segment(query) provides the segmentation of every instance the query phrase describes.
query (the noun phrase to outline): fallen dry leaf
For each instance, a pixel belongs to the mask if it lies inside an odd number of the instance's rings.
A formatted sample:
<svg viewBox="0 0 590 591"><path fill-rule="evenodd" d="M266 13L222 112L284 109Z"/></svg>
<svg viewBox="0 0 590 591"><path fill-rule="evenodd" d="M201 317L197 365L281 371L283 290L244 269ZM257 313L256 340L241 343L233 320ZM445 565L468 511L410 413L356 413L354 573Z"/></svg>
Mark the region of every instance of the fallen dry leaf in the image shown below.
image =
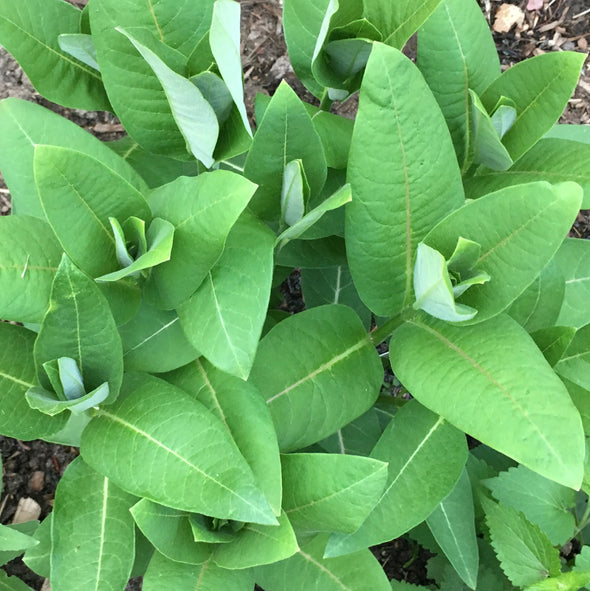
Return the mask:
<svg viewBox="0 0 590 591"><path fill-rule="evenodd" d="M41 507L34 499L26 497L19 500L15 514L12 521L13 524L25 523L24 522L38 519L41 513Z"/></svg>
<svg viewBox="0 0 590 591"><path fill-rule="evenodd" d="M530 11L535 10L539 10L543 8L543 0L528 0L527 4L526 9Z"/></svg>
<svg viewBox="0 0 590 591"><path fill-rule="evenodd" d="M493 30L500 33L507 33L516 25L521 26L524 21L524 13L518 6L510 4L503 4L497 10L493 26Z"/></svg>

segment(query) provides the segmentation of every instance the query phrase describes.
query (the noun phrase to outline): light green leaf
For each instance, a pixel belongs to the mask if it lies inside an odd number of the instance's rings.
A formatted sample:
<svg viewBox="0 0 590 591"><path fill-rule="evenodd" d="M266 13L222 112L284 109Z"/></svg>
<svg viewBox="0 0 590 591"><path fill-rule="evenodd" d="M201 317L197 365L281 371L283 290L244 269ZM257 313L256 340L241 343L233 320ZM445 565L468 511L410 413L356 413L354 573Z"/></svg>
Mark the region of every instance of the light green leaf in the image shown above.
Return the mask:
<svg viewBox="0 0 590 591"><path fill-rule="evenodd" d="M479 564L479 554L474 522L474 511L472 493L469 478L465 469L464 469L453 490L440 503L428 517L426 522L437 542L463 581L472 589L476 589Z"/></svg>
<svg viewBox="0 0 590 591"><path fill-rule="evenodd" d="M147 219L151 218L151 212L141 193L114 169L107 164L77 150L53 146L36 145L34 156L34 173L43 209L47 218L63 248L76 265L93 277L118 268L115 252L115 242L108 217L124 220L131 216ZM97 178L101 179L101 183L96 183Z"/></svg>
<svg viewBox="0 0 590 591"><path fill-rule="evenodd" d="M551 577L526 588L526 591L577 591L582 587L590 583L590 571L583 571L581 572L567 572L559 574L555 577Z"/></svg>
<svg viewBox="0 0 590 591"><path fill-rule="evenodd" d="M141 193L147 188L144 182L126 162L113 153L100 141L88 132L72 122L35 103L14 98L6 98L0 104L0 168L11 193L13 214L22 215L31 215L45 219L33 173L33 162L35 146L40 144L61 146L76 150L97 159L124 178Z"/></svg>
<svg viewBox="0 0 590 591"><path fill-rule="evenodd" d="M584 144L563 139L543 139L534 146L508 170L501 172L486 169L481 171L475 176L465 179L465 188L467 196L473 199L507 186L543 180L555 183L569 181L577 182L584 189L584 197L582 203L582 208L590 208L590 167L588 163L590 159L590 144Z"/></svg>
<svg viewBox="0 0 590 591"><path fill-rule="evenodd" d="M252 472L223 425L207 408L175 387L157 378L142 374L129 374L124 385L125 395L107 410L103 407L86 428L82 437L81 452L86 462L132 493L176 509L202 513L221 518L272 524L276 521L266 500L256 485ZM202 454L203 445L207 447L208 453ZM144 469L148 462L152 470Z"/></svg>
<svg viewBox="0 0 590 591"><path fill-rule="evenodd" d="M544 183L532 183L515 187L509 187L467 204L447 217L433 228L423 241L448 258L452 253L459 235L479 243L483 247L475 268L486 273L492 278L488 283L472 287L459 299L459 303L475 308L479 313L469 323L481 322L503 311L530 285L557 251L578 213L581 200L581 188L573 182L554 186ZM511 216L504 214L509 208Z"/></svg>
<svg viewBox="0 0 590 591"><path fill-rule="evenodd" d="M210 544L228 543L234 540L235 535L232 526L239 523L242 527L244 524L240 522L230 522L223 528L215 530L211 527L214 519L203 515L193 513L189 515L189 521L193 536L195 542L203 542Z"/></svg>
<svg viewBox="0 0 590 591"><path fill-rule="evenodd" d="M90 34L73 33L71 34L60 34L58 37L58 43L61 50L77 59L96 71L100 70L96 57L96 49Z"/></svg>
<svg viewBox="0 0 590 591"><path fill-rule="evenodd" d="M119 488L107 478L91 469L81 458L77 458L68 467L57 487L51 534L51 576L57 588L67 591L83 588L101 590L119 589L125 585L130 575L135 553L135 537L133 520L128 510L136 499Z"/></svg>
<svg viewBox="0 0 590 591"><path fill-rule="evenodd" d="M555 256L555 263L560 269L565 279L565 293L557 321L558 325L578 328L590 323L590 311L588 304L590 297L590 241L572 238L566 238Z"/></svg>
<svg viewBox="0 0 590 591"><path fill-rule="evenodd" d="M182 366L197 358L199 354L192 346L183 331L176 312L160 310L144 300L135 316L119 329L123 346L123 360L127 371L143 371L157 373L170 371Z"/></svg>
<svg viewBox="0 0 590 591"><path fill-rule="evenodd" d="M62 255L61 249L49 225L44 221L28 216L2 216L0 222L0 319L34 323L40 323L48 307L52 283Z"/></svg>
<svg viewBox="0 0 590 591"><path fill-rule="evenodd" d="M260 567L255 570L256 581L267 591L340 591L350 591L360 589L371 589L371 591L390 591L389 581L380 565L368 549L363 550L347 556L332 558L323 558L322 554L327 540L327 535L318 535L300 546L298 552L288 559L271 565Z"/></svg>
<svg viewBox="0 0 590 591"><path fill-rule="evenodd" d="M53 284L50 307L44 318L35 345L34 355L39 381L47 389L52 389L47 377L42 369L44 363L62 357L69 357L75 360L83 377L86 392L90 392L108 381L108 402L116 400L121 383L123 374L123 355L120 337L108 303L94 282L71 263L69 259L64 255Z"/></svg>
<svg viewBox="0 0 590 591"><path fill-rule="evenodd" d="M275 563L290 557L298 551L299 547L292 527L286 514L282 513L278 519L280 525L266 526L255 524L247 524L236 533L233 541L227 544L218 544L213 551L212 557L215 564L222 568L232 570L245 569L261 565Z"/></svg>
<svg viewBox="0 0 590 591"><path fill-rule="evenodd" d="M252 135L244 101L244 95L240 49L240 4L231 0L217 0L214 5L211 26L209 33L209 43L220 73L229 90L238 109L245 129Z"/></svg>
<svg viewBox="0 0 590 591"><path fill-rule="evenodd" d="M176 562L194 565L202 564L208 560L211 554L211 548L206 544L195 542L191 525L189 513L163 506L144 498L135 504L131 509L131 513L139 529L155 548L157 552Z"/></svg>
<svg viewBox="0 0 590 591"><path fill-rule="evenodd" d="M63 401L55 397L53 393L39 387L35 387L28 390L26 396L27 401L32 408L38 410L47 415L53 416L69 409L74 414L81 414L105 401L109 395L109 388L107 383L105 383L89 393L72 400Z"/></svg>
<svg viewBox="0 0 590 591"><path fill-rule="evenodd" d="M187 149L209 169L214 163L213 154L219 133L219 124L215 113L211 105L207 102L198 88L187 79L175 72L156 54L136 39L127 31L123 28L117 27L118 31L126 36L150 66L157 77L165 93L175 122L187 145Z"/></svg>
<svg viewBox="0 0 590 591"><path fill-rule="evenodd" d="M333 534L326 549L326 556L338 556L393 539L408 531L423 521L452 490L461 474L467 458L467 446L463 434L417 402L411 402L400 409L388 426L370 456L389 463L387 484L376 505L359 529L351 534Z"/></svg>
<svg viewBox="0 0 590 591"><path fill-rule="evenodd" d="M302 161L299 159L287 163L284 170L281 194L281 214L280 219L281 223L291 227L303 218L305 211L305 203L309 195L309 190Z"/></svg>
<svg viewBox="0 0 590 591"><path fill-rule="evenodd" d="M363 302L376 314L385 316L395 314L412 303L412 277L416 247L433 225L463 203L463 194L458 166L445 121L435 100L416 67L398 51L384 45L376 43L368 63L361 89L359 110L355 125L349 160L348 178L355 199L346 207L347 249L351 273ZM432 133L441 139L436 145L431 141ZM400 100L409 94L413 97L412 101Z"/></svg>
<svg viewBox="0 0 590 591"><path fill-rule="evenodd" d="M523 513L530 522L539 526L548 537L553 545L563 545L573 536L575 524L574 516L569 510L575 503L575 492L570 489L549 480L520 465L505 472L501 472L498 477L483 482L500 503Z"/></svg>
<svg viewBox="0 0 590 591"><path fill-rule="evenodd" d="M578 329L566 351L554 368L559 375L587 390L590 390L590 324Z"/></svg>
<svg viewBox="0 0 590 591"><path fill-rule="evenodd" d="M60 48L58 38L61 33L80 33L80 10L69 4L56 0L30 0L25 3L15 0L1 0L0 5L0 42L17 60L39 93L51 101L72 108L88 110L110 110L110 105L98 72L80 61L74 59Z"/></svg>
<svg viewBox="0 0 590 591"><path fill-rule="evenodd" d="M188 299L205 279L213 266L220 258L229 232L249 202L256 188L251 182L235 173L220 170L193 177L180 177L174 181L155 190L150 196L149 202L155 215L171 222L175 227L175 236L170 261L153 269L151 278L150 293L162 308L169 309L174 308Z"/></svg>
<svg viewBox="0 0 590 591"><path fill-rule="evenodd" d="M513 101L517 111L517 117L513 126L503 138L503 143L515 162L528 151L558 120L576 86L584 60L584 56L574 52L550 52L523 61L507 70L490 85L480 97L489 113L503 96Z"/></svg>
<svg viewBox="0 0 590 591"><path fill-rule="evenodd" d="M9 577L5 571L0 571L0 591L32 591L32 588L27 585L21 580L15 576Z"/></svg>
<svg viewBox="0 0 590 591"><path fill-rule="evenodd" d="M23 562L32 570L39 575L48 578L50 574L51 533L53 513L50 513L41 523L36 529L33 535L37 539L39 543L31 548L27 549L23 557Z"/></svg>
<svg viewBox="0 0 590 591"><path fill-rule="evenodd" d="M229 570L223 569L214 564L211 559L198 566L183 564L169 560L156 552L151 560L143 580L143 591L161 591L163 583L167 588L179 591L251 591L254 585L253 575L250 570Z"/></svg>
<svg viewBox="0 0 590 591"><path fill-rule="evenodd" d="M329 532L336 531L351 533L358 529L375 505L384 489L387 478L387 464L371 458L350 455L313 453L309 454L283 454L282 459L284 497L283 507L293 526L299 532Z"/></svg>
<svg viewBox="0 0 590 591"><path fill-rule="evenodd" d="M439 0L399 0L393 3L388 0L363 0L364 9L363 14L383 35L383 42L396 48L401 49L409 39L427 19L441 1Z"/></svg>
<svg viewBox="0 0 590 591"><path fill-rule="evenodd" d="M561 377L562 381L566 387L574 404L578 410L582 419L584 430L587 437L590 436L590 391L581 387L565 378Z"/></svg>
<svg viewBox="0 0 590 591"><path fill-rule="evenodd" d="M249 375L266 315L272 278L274 234L260 221L249 214L243 216L235 225L230 233L222 256L194 295L178 309L181 325L193 346L218 368L245 380Z"/></svg>
<svg viewBox="0 0 590 591"><path fill-rule="evenodd" d="M490 531L491 543L497 555L503 570L512 583L518 586L527 586L538 582L550 576L557 576L561 571L558 549L554 548L548 538L537 526L532 524L520 513L510 507L498 504L485 498L484 508L486 513L486 522Z"/></svg>
<svg viewBox="0 0 590 591"><path fill-rule="evenodd" d="M179 130L163 87L151 67L129 40L115 28L142 28L150 32L157 40L188 57L210 27L214 0L204 0L197 3L187 0L138 3L134 0L100 0L90 5L90 23L103 79L115 111L130 135L144 148L150 152L183 158L187 157L186 142ZM199 91L195 88L189 91L194 98ZM180 82L184 87L190 83ZM177 78L171 75L176 83Z"/></svg>
<svg viewBox="0 0 590 591"><path fill-rule="evenodd" d="M282 452L297 450L325 438L368 410L375 401L383 378L381 362L359 319L351 309L341 305L332 305L312 309L288 318L274 327L260 342L250 380L262 393L270 408ZM323 334L321 341L310 337L315 334ZM295 358L289 351L299 351Z"/></svg>
<svg viewBox="0 0 590 591"><path fill-rule="evenodd" d="M320 192L325 182L327 173L326 164L321 141L302 102L286 82L282 82L268 106L263 119L259 124L245 164L244 175L259 186L252 200L251 207L255 214L267 220L278 220L280 213L280 201L283 171L288 163L301 158L312 197Z"/></svg>
<svg viewBox="0 0 590 591"><path fill-rule="evenodd" d="M440 321L417 317L398 328L392 336L390 357L394 373L409 391L423 404L475 438L548 478L577 490L582 480L584 450L582 425L579 415L564 387L527 333L510 317L502 315L476 326L453 326Z"/></svg>
<svg viewBox="0 0 590 591"><path fill-rule="evenodd" d="M554 138L575 141L588 144L590 141L590 125L586 124L556 124L545 134L544 138Z"/></svg>
<svg viewBox="0 0 590 591"><path fill-rule="evenodd" d="M33 537L21 532L14 528L6 525L0 525L0 551L4 552L7 551L23 551L35 546L40 542Z"/></svg>
<svg viewBox="0 0 590 591"><path fill-rule="evenodd" d="M121 326L130 321L133 316L137 313L141 302L141 291L136 281L130 277L116 282L104 283L98 284L100 291L107 299L117 326Z"/></svg>
<svg viewBox="0 0 590 591"><path fill-rule="evenodd" d="M489 26L478 6L471 0L443 0L418 31L418 40L417 63L436 99L444 115L450 130L458 160L464 171L468 163L468 158L471 147L470 110L469 88L480 95L492 81L500 75L500 66L497 49L489 32Z"/></svg>

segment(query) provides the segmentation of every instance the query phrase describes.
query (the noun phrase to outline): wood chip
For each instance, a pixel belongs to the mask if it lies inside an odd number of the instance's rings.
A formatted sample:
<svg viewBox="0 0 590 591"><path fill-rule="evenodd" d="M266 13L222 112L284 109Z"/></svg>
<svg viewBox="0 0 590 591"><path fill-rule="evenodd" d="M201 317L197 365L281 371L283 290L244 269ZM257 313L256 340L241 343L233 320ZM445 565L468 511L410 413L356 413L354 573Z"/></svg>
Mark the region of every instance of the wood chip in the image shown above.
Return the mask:
<svg viewBox="0 0 590 591"><path fill-rule="evenodd" d="M520 26L523 24L525 16L523 11L518 6L510 4L503 4L497 9L493 26L493 31L501 33L507 33L515 26Z"/></svg>
<svg viewBox="0 0 590 591"><path fill-rule="evenodd" d="M44 581L40 591L51 591L51 587L50 584L49 579L44 579Z"/></svg>
<svg viewBox="0 0 590 591"><path fill-rule="evenodd" d="M38 519L41 513L41 507L33 498L24 497L19 500L15 514L12 521L13 524L17 524Z"/></svg>
<svg viewBox="0 0 590 591"><path fill-rule="evenodd" d="M34 471L30 479L29 484L31 490L37 492L42 491L44 484L44 478L45 476L43 471Z"/></svg>
<svg viewBox="0 0 590 591"><path fill-rule="evenodd" d="M579 49L585 52L586 51L588 50L588 42L585 37L582 37L578 40L577 44Z"/></svg>

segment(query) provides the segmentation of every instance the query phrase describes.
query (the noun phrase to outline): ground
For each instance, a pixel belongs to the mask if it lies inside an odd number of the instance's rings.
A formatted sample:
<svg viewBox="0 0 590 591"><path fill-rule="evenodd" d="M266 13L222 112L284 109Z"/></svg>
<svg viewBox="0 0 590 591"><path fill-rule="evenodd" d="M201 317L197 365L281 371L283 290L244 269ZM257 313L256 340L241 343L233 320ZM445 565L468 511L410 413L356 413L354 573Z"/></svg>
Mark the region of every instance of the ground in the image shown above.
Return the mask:
<svg viewBox="0 0 590 591"><path fill-rule="evenodd" d="M523 20L507 32L495 32L494 36L504 67L509 66L524 58L550 51L569 50L587 52L590 42L590 6L588 0L545 0L542 10L529 10L536 0L513 0L508 2L522 10ZM77 449L36 442L22 442L0 436L0 449L4 465L4 484L0 501L0 522L12 523L20 501L29 498L34 500L42 518L50 512L57 482L68 464L77 454ZM259 92L272 94L282 79L286 79L305 100L313 100L294 76L289 64L281 26L281 0L242 0L243 63L248 108L252 114L254 97ZM42 104L62 114L103 140L113 139L122 133L122 127L114 117L107 113L91 113L58 107L39 96L13 59L0 48L0 98L15 96ZM390 577L415 583L426 583L425 563L429 555L402 538L373 549ZM590 66L587 60L579 85L564 114L561 122L590 124ZM26 567L17 559L6 568L10 573L19 575L35 589L41 589L44 580L26 572ZM496 16L502 0L478 0L490 25L500 29ZM571 233L580 237L589 235L590 217L583 211ZM301 302L296 275L285 287L290 304L295 307ZM10 213L9 193L0 177L0 216ZM356 102L352 100L335 108L344 115L354 116ZM141 582L136 580L128 586L129 591L141 590ZM84 5L85 1L71 0L73 4Z"/></svg>

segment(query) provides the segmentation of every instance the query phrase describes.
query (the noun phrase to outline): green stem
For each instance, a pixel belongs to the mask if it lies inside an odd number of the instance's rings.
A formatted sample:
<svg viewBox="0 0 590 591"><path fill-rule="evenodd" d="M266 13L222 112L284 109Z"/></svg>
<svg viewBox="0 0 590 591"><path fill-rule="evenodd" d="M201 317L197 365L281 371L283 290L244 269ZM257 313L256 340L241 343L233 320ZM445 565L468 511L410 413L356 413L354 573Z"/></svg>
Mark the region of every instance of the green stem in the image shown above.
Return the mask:
<svg viewBox="0 0 590 591"><path fill-rule="evenodd" d="M328 88L325 88L322 94L322 96L320 102L320 107L319 105L320 110L329 112L333 103L333 102L329 97L328 92Z"/></svg>
<svg viewBox="0 0 590 591"><path fill-rule="evenodd" d="M380 327L375 330L369 335L374 345L378 345L387 339L405 320L403 316L404 309L394 316L388 320Z"/></svg>

